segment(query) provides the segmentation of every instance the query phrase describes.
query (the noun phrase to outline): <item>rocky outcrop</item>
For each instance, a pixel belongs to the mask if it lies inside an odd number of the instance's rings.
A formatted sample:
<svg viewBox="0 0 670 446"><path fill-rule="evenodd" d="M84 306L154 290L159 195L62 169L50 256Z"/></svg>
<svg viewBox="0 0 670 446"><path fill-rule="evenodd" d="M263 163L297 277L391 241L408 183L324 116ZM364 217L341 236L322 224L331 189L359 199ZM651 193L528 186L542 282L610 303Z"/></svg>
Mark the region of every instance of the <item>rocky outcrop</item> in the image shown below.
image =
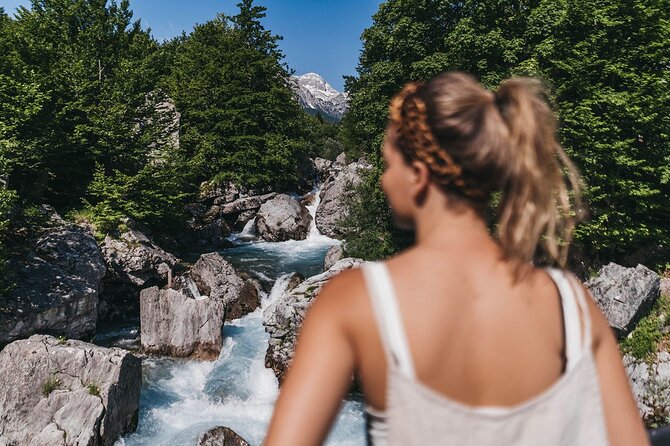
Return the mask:
<svg viewBox="0 0 670 446"><path fill-rule="evenodd" d="M660 276L643 265L632 268L627 268L614 263L610 263L600 269L597 276L591 279L585 284L595 299L605 315L610 325L620 338L628 334L634 328L637 323L651 308L660 295Z"/></svg>
<svg viewBox="0 0 670 446"><path fill-rule="evenodd" d="M317 173L320 178L326 180L330 175L330 171L333 161L319 157L314 158L314 166Z"/></svg>
<svg viewBox="0 0 670 446"><path fill-rule="evenodd" d="M348 165L338 172L333 173L325 180L320 193L320 202L315 215L315 222L317 227L322 234L335 238L340 237L342 232L339 226L340 222L347 216L347 192L357 185L362 181L362 171L370 168L372 166L362 160ZM337 160L333 165L339 164Z"/></svg>
<svg viewBox="0 0 670 446"><path fill-rule="evenodd" d="M286 194L280 194L272 199L264 203L260 208L256 216L255 224L257 233L265 240L274 242L290 240L302 240L306 238L310 228L312 219L308 209L297 200Z"/></svg>
<svg viewBox="0 0 670 446"><path fill-rule="evenodd" d="M43 205L40 209L46 221L45 226L37 230L29 241L25 257L10 259L9 268L16 273L16 287L0 303L0 345L38 333L61 335L71 338L83 338L93 334L97 325L99 294L102 286L101 282L106 270L100 250L90 230L85 226L66 222L49 206Z"/></svg>
<svg viewBox="0 0 670 446"><path fill-rule="evenodd" d="M277 196L277 192L271 192L266 194L243 197L231 202L221 204L221 213L234 230L241 231L247 223L249 221L256 216L256 214L263 204Z"/></svg>
<svg viewBox="0 0 670 446"><path fill-rule="evenodd" d="M100 347L80 341L70 340L66 341L43 335L35 335L27 339L13 342L0 352L0 444L7 445L61 446L70 445L111 446L118 437L134 430L137 424L141 381L141 361L125 350Z"/></svg>
<svg viewBox="0 0 670 446"><path fill-rule="evenodd" d="M191 269L189 274L196 286L199 293L221 301L226 306L226 320L232 320L243 316L253 311L260 306L260 302L257 288L244 273L239 272L218 253L209 253L201 255Z"/></svg>
<svg viewBox="0 0 670 446"><path fill-rule="evenodd" d="M222 328L224 321L240 317L253 311L260 305L258 288L254 281L245 277L217 253L202 254L189 272L175 279L174 288L161 289L154 287L143 290L140 295L141 336L141 344L144 351L149 353L181 357L191 357L201 359L217 359L222 345Z"/></svg>
<svg viewBox="0 0 670 446"><path fill-rule="evenodd" d="M249 446L248 442L238 435L232 430L226 427L219 426L212 429L203 434L198 440L198 446Z"/></svg>
<svg viewBox="0 0 670 446"><path fill-rule="evenodd" d="M330 247L327 251L324 259L324 263L323 267L324 271L329 269L338 261L344 257L343 248L341 244L337 244Z"/></svg>
<svg viewBox="0 0 670 446"><path fill-rule="evenodd" d="M107 235L101 245L101 249L107 268L107 274L105 278L105 289L101 299L99 315L103 318L115 319L132 315L136 317L139 313L139 303L138 298L140 289L155 285L162 286L166 284L170 273L179 261L177 257L163 250L138 229L132 219L126 218L125 223L128 229L120 234L117 239Z"/></svg>
<svg viewBox="0 0 670 446"><path fill-rule="evenodd" d="M291 288L287 287L287 291L266 308L263 315L263 323L266 331L270 336L268 349L266 353L265 364L267 368L272 368L281 383L286 371L290 365L298 332L307 310L323 285L331 278L344 270L356 267L362 264L364 260L353 258L344 258L335 263L331 268L322 273L308 278L298 285Z"/></svg>
<svg viewBox="0 0 670 446"><path fill-rule="evenodd" d="M188 216L187 221L187 226L192 234L194 243L201 246L222 247L229 246L225 239L231 234L232 229L221 214L221 208L217 205L213 205L209 207L202 203L191 203L185 206L185 210Z"/></svg>
<svg viewBox="0 0 670 446"><path fill-rule="evenodd" d="M221 300L210 298L206 296L195 298L183 290L168 289L160 289L155 286L141 290L140 296L140 337L142 350L146 353L179 357L190 357L197 359L213 360L217 358L220 352L222 343L222 328L225 316L225 306Z"/></svg>
<svg viewBox="0 0 670 446"><path fill-rule="evenodd" d="M667 420L670 419L670 353L662 351L657 354L656 360L649 363L636 359L629 355L624 355L624 361L633 393L637 402L640 413L647 425L662 424L667 424Z"/></svg>

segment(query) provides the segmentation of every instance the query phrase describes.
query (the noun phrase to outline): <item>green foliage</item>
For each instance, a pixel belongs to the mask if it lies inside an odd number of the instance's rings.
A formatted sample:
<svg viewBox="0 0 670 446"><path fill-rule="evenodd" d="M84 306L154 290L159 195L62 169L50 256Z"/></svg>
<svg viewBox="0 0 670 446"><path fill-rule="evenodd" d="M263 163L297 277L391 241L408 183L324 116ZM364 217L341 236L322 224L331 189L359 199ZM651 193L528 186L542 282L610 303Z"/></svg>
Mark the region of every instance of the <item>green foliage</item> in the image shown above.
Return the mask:
<svg viewBox="0 0 670 446"><path fill-rule="evenodd" d="M501 80L514 75L538 76L547 82L553 93L552 99L560 118L559 138L585 177L592 218L578 229L576 237L585 258L596 264L611 260L626 264L642 262L657 266L667 263L670 255L670 137L670 92L667 87L670 75L670 28L668 0L587 2L583 0L540 1L427 1L390 0L381 4L370 27L361 35L364 45L357 68L358 76L346 78L345 89L351 96L350 108L343 120L343 138L352 153L365 154L378 169L358 192L367 194L357 200L364 206L354 212L350 226L361 242L350 243L353 255L365 255L363 240L385 240L388 244L383 252L395 252L403 248L393 241L397 232L379 196L380 152L390 98L409 80L427 80L445 70L461 70L473 74L488 88L495 89ZM368 226L373 220L380 224Z"/></svg>
<svg viewBox="0 0 670 446"><path fill-rule="evenodd" d="M349 184L345 189L349 191L344 198L349 211L348 216L337 223L343 230L344 241L344 249L349 256L378 260L386 258L394 254L397 249L402 249L412 244L414 240L413 232L394 230L392 225L393 218L383 193L376 183L381 173L376 168L364 173L363 180L358 186L354 187Z"/></svg>
<svg viewBox="0 0 670 446"><path fill-rule="evenodd" d="M309 124L309 149L307 155L313 158L320 157L333 161L341 153L349 152L341 140L342 126L338 123L331 123L323 119L320 113L315 115L306 117Z"/></svg>
<svg viewBox="0 0 670 446"><path fill-rule="evenodd" d="M100 394L100 390L99 386L95 383L92 382L87 385L87 388L90 395L99 396Z"/></svg>
<svg viewBox="0 0 670 446"><path fill-rule="evenodd" d="M42 393L46 398L56 389L60 388L61 384L60 379L56 377L56 373L52 373L42 385Z"/></svg>
<svg viewBox="0 0 670 446"><path fill-rule="evenodd" d="M670 335L666 332L668 327L670 327L670 295L661 295L657 301L649 315L642 319L635 328L620 344L621 351L631 355L638 359L650 361L658 350L657 348L660 343L666 343L670 342Z"/></svg>
<svg viewBox="0 0 670 446"><path fill-rule="evenodd" d="M307 117L293 97L289 84L289 73L281 63L283 56L277 45L279 38L264 29L259 20L265 16L265 7L251 5L252 1L246 0L239 4L240 12L233 17L220 14L213 20L197 26L190 35L180 37L174 42L173 69L167 81L168 89L182 115L182 144L193 161L197 185L202 181L217 182L229 180L251 187L271 186L280 189L294 185L299 179L298 161L307 149Z"/></svg>
<svg viewBox="0 0 670 446"><path fill-rule="evenodd" d="M3 300L3 296L14 286L11 273L8 267L10 256L7 239L11 230L11 221L15 212L17 201L17 196L15 192L4 188L0 188L0 304Z"/></svg>
<svg viewBox="0 0 670 446"><path fill-rule="evenodd" d="M67 338L63 335L61 335L57 338L59 346L60 345L66 345L67 343Z"/></svg>

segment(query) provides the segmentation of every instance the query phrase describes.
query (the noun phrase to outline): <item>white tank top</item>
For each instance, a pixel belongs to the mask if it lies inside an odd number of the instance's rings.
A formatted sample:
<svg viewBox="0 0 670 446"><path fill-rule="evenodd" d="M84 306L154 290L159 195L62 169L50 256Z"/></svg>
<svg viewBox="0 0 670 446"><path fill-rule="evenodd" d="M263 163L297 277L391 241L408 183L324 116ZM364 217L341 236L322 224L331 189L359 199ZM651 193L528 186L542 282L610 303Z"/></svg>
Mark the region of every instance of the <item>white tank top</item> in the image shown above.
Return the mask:
<svg viewBox="0 0 670 446"><path fill-rule="evenodd" d="M366 406L368 442L375 446L410 445L494 445L593 446L608 445L601 395L591 345L590 319L584 294L576 291L575 279L570 279L564 271L552 268L545 269L554 281L560 294L564 315L566 370L557 381L539 395L517 405L508 407L493 407L471 406L448 398L417 380L389 273L384 262L367 262L361 265L364 275L387 360L386 410L382 412ZM582 340L579 307L584 315L584 335Z"/></svg>

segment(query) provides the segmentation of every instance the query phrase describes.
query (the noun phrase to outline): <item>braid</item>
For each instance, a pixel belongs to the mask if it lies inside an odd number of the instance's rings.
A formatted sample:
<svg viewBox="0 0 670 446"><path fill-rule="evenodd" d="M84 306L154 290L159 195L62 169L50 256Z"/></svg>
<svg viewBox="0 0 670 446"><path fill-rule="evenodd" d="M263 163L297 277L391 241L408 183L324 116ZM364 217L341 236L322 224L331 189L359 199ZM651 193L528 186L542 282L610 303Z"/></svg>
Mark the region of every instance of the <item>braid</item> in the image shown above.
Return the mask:
<svg viewBox="0 0 670 446"><path fill-rule="evenodd" d="M488 192L475 184L465 173L461 165L457 163L449 152L440 146L435 137L428 122L428 116L425 102L416 93L424 84L416 82L409 82L392 100L390 106L390 119L399 126L398 145L409 159L417 159L426 163L436 180L445 187L454 190L472 199L482 199L488 197Z"/></svg>

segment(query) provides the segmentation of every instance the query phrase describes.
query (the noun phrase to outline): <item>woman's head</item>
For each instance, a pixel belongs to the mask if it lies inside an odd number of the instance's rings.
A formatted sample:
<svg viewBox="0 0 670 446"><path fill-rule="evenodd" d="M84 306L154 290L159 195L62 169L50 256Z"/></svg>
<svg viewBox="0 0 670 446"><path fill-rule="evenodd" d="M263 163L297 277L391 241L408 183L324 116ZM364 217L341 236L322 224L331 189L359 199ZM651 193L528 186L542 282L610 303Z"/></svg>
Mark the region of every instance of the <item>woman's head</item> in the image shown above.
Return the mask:
<svg viewBox="0 0 670 446"><path fill-rule="evenodd" d="M452 201L465 202L479 210L486 208L493 193L500 192L496 229L499 242L507 257L525 262L531 260L540 246L550 259L564 266L574 223L570 200L581 206L577 172L556 139L556 122L539 81L531 78L512 78L503 82L495 93L488 91L469 75L458 72L445 72L425 83L408 83L391 101L384 151L385 158L394 157L384 175L382 186L394 211L406 209L413 198L403 188L403 176L418 168L426 169L431 179Z"/></svg>

